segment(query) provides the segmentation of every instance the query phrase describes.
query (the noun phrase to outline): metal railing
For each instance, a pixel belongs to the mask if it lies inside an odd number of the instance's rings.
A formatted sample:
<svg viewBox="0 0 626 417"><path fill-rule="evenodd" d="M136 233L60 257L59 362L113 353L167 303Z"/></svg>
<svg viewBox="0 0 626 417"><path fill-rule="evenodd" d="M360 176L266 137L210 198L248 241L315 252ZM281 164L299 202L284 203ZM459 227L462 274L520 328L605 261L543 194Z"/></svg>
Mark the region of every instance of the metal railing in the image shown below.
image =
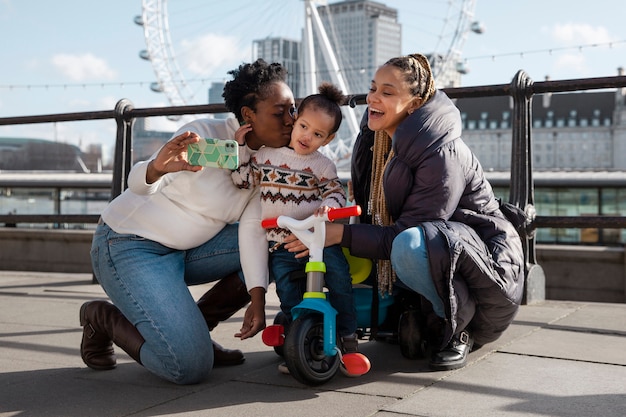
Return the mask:
<svg viewBox="0 0 626 417"><path fill-rule="evenodd" d="M100 214L62 214L61 210L64 192L77 190L82 191L97 190L110 195L111 187L111 175L106 173L90 174L86 173L50 172L31 174L23 174L15 171L0 173L0 189L36 190L50 190L49 195L53 202L54 213L46 214L14 214L0 215L0 223L9 224L25 223L34 224L49 223L57 226L64 224L97 223Z"/></svg>
<svg viewBox="0 0 626 417"><path fill-rule="evenodd" d="M545 279L543 272L536 260L534 231L538 228L550 227L555 228L626 228L626 217L616 216L537 216L535 211L532 160L532 97L537 94L626 87L626 76L534 82L521 69L508 84L443 89L450 98L473 98L495 96L509 96L513 98L512 149L509 202L526 212L526 235L523 239L526 263L527 300L544 297ZM11 125L107 119L115 119L117 126L111 194L112 198L120 194L125 188L132 161L132 127L135 119L144 117L189 115L227 112L222 104L197 105L154 108L135 108L129 100L121 99L112 111L102 111L15 117L0 118L0 125ZM9 214L0 216L0 223L39 222L97 222L97 215L27 215ZM346 96L344 105L356 106L365 103L365 94Z"/></svg>

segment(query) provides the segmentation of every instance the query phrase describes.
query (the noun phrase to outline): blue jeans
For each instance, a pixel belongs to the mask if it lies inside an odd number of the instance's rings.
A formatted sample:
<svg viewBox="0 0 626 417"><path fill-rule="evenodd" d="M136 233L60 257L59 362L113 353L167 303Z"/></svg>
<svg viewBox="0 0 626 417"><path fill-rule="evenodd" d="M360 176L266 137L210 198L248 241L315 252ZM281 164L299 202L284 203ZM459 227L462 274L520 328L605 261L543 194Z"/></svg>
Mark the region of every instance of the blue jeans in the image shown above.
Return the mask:
<svg viewBox="0 0 626 417"><path fill-rule="evenodd" d="M426 298L433 306L434 312L440 317L445 318L445 311L443 301L439 296L434 285L430 269L428 254L424 238L424 233L422 228L418 226L404 230L396 236L393 242L390 260L399 280L406 286Z"/></svg>
<svg viewBox="0 0 626 417"><path fill-rule="evenodd" d="M145 340L140 352L141 362L146 369L167 380L180 384L190 384L202 381L210 372L213 366L213 349L208 327L187 286L215 281L240 270L237 230L239 225L229 225L209 241L198 247L188 250L175 250L136 235L118 234L105 224L101 224L96 229L92 243L91 256L94 274L111 300L138 330Z"/></svg>
<svg viewBox="0 0 626 417"><path fill-rule="evenodd" d="M355 333L357 325L356 314L352 289L352 283L348 263L339 245L324 248L323 257L327 271L324 277L325 285L329 289L328 296L329 302L337 312L337 328L340 337L351 335ZM291 309L301 301L306 288L306 276L304 272L307 258L295 258L295 254L285 250L282 246L270 254L270 269L271 277L275 280L277 293L279 297L281 310L291 322Z"/></svg>

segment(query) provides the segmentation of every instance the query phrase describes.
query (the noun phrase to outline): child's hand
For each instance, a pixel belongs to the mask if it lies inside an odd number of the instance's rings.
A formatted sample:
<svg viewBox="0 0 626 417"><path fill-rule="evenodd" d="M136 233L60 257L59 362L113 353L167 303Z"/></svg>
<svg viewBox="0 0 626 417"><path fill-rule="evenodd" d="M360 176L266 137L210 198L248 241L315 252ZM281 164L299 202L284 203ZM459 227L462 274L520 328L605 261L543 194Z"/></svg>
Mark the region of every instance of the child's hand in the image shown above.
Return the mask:
<svg viewBox="0 0 626 417"><path fill-rule="evenodd" d="M348 193L347 199L349 202L353 202L354 200L354 194L352 180L348 180L347 185Z"/></svg>
<svg viewBox="0 0 626 417"><path fill-rule="evenodd" d="M238 143L240 145L245 145L246 141L245 140L246 134L253 130L251 124L247 123L239 127L235 133L235 139Z"/></svg>
<svg viewBox="0 0 626 417"><path fill-rule="evenodd" d="M316 215L314 216L321 216L330 211L331 208L327 206L320 206L319 208L315 210L314 214Z"/></svg>

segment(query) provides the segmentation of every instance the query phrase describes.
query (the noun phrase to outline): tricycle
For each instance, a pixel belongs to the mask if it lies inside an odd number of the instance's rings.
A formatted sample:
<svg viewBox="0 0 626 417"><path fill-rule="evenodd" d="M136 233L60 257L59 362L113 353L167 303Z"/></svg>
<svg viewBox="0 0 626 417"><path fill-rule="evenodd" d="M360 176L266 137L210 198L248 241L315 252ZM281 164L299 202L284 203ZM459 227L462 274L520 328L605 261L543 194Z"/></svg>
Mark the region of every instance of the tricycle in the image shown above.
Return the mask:
<svg viewBox="0 0 626 417"><path fill-rule="evenodd" d="M306 276L306 290L300 303L291 309L293 322L287 324L279 312L273 325L267 327L262 334L263 343L273 347L278 354L283 356L290 373L296 380L307 385L320 385L332 379L341 366L344 372L352 376L365 374L370 370L371 364L367 357L361 353L350 353L342 354L341 349L337 346L336 319L337 312L330 304L324 291L324 276L326 269L323 259L323 253L327 221L358 216L362 213L360 206L356 205L342 208L332 209L323 215L312 215L305 219L298 220L285 216L262 220L263 228L274 228L278 227L290 230L309 250L309 258L305 268ZM394 303L394 295L379 296L376 286L364 284L372 269L372 260L354 257L344 248L344 253L349 261L356 306L359 338L378 336L377 332L371 333L371 328L377 328L386 318L388 307ZM397 334L404 356L415 357L420 356L415 347L421 346L421 336L414 315L407 315L406 310L400 316L399 330L405 329L404 336Z"/></svg>

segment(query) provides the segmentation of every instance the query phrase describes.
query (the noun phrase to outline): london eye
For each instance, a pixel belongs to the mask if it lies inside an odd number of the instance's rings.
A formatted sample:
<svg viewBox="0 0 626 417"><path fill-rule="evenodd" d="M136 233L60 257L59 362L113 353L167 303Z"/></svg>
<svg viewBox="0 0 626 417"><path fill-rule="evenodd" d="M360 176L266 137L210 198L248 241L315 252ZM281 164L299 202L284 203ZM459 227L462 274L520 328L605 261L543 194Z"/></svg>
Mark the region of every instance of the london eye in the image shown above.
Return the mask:
<svg viewBox="0 0 626 417"><path fill-rule="evenodd" d="M236 62L230 64L229 69L254 57L251 48L253 41L265 37L284 37L298 39L310 31L311 19L305 18L312 8L327 5L326 1L307 0L303 1L287 0L264 2L253 0L236 0L230 3L211 1L186 0L168 3L167 0L142 0L142 12L134 21L142 26L146 49L140 52L140 56L150 62L156 79L151 85L152 90L165 96L172 106L206 103L207 90L210 83L227 79L225 71L219 72L218 65L224 57L229 56ZM435 79L445 81L449 74L464 73L468 70L462 62L462 49L468 34L472 32L480 33L482 29L474 19L475 0L418 0L403 3L399 13L405 13L408 23L402 22L403 26L414 25L420 28L422 41L419 50L430 55ZM357 123L353 115L345 118L351 133L338 138L326 153L336 161L346 157L350 150L356 137ZM342 87L341 68L335 68L333 82ZM204 65L198 65L198 58L210 51L214 54L204 58ZM303 72L313 73L316 69L303 67ZM331 60L335 51L324 51ZM327 45L315 45L322 48L333 49ZM223 38L215 37L215 33L223 33ZM230 38L228 33L238 33ZM201 47L209 43L211 48ZM245 51L238 54L233 51Z"/></svg>

